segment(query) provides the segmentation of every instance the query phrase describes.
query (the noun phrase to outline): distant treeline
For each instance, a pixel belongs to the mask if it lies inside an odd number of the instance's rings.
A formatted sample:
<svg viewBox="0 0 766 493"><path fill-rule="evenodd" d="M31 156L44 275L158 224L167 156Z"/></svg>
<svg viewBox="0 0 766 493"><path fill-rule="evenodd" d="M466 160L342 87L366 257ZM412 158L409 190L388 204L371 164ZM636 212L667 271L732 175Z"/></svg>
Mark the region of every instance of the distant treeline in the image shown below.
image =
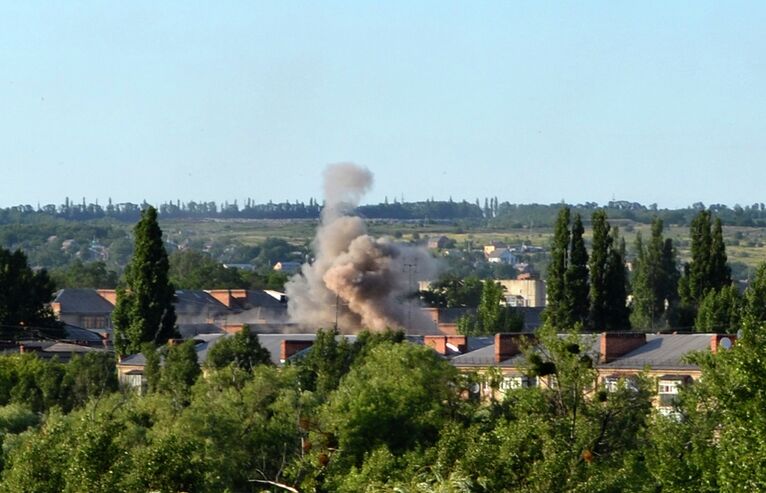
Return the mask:
<svg viewBox="0 0 766 493"><path fill-rule="evenodd" d="M644 205L636 202L611 201L603 205L592 202L581 204L512 204L508 202L499 202L497 198L485 198L483 204L477 199L473 202L463 200L403 202L395 201L357 207L357 213L371 219L460 221L481 223L490 227L506 228L553 226L558 209L565 205L583 217L590 217L594 210L604 208L611 220L630 220L641 223L650 223L654 217L660 217L666 224L687 225L698 212L707 208L715 213L726 225L749 226L766 226L766 208L762 202L746 206L715 204L709 206L699 203L681 209L659 209L656 204ZM318 219L323 205L312 198L307 204L301 201L259 204L248 198L242 206L236 202L166 202L157 206L162 219ZM14 206L0 209L0 223L33 222L36 218L53 217L78 221L106 218L129 222L137 221L141 211L148 203L125 203L113 204L111 199L106 206L87 202L75 203L67 199L65 203L57 206L52 204L34 207L30 205Z"/></svg>

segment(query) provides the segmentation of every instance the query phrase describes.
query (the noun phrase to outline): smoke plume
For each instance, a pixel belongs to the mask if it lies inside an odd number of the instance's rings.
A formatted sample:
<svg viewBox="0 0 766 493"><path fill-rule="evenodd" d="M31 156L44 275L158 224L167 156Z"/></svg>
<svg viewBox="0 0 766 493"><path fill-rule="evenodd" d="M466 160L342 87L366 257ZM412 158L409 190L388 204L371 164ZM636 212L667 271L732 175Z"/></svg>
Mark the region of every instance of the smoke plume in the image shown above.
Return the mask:
<svg viewBox="0 0 766 493"><path fill-rule="evenodd" d="M432 321L406 296L417 289L417 280L431 277L435 271L435 260L422 248L397 243L388 238L374 238L368 234L363 219L352 214L362 197L372 187L373 175L368 169L350 163L330 165L324 172L325 206L321 213L320 224L312 244L315 260L302 266L301 273L295 276L287 283L288 311L291 321L308 327L329 327L336 323L342 332L355 332L363 328L374 330L403 327L412 332L421 332L433 327Z"/></svg>

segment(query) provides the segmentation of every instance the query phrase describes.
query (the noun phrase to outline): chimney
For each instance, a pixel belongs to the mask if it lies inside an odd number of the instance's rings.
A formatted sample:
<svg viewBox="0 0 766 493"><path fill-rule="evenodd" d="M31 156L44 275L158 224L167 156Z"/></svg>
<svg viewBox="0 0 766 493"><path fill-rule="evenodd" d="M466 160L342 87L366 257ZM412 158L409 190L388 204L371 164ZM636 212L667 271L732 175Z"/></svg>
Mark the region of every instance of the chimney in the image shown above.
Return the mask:
<svg viewBox="0 0 766 493"><path fill-rule="evenodd" d="M424 345L431 348L436 352L441 355L447 355L447 337L438 335L424 335Z"/></svg>
<svg viewBox="0 0 766 493"><path fill-rule="evenodd" d="M521 351L522 341L531 341L534 339L534 335L530 334L508 333L497 333L495 336L495 342L494 346L495 350L495 362L499 363L520 353Z"/></svg>
<svg viewBox="0 0 766 493"><path fill-rule="evenodd" d="M280 361L284 362L296 353L301 351L313 345L313 341L309 340L282 340L280 348Z"/></svg>
<svg viewBox="0 0 766 493"><path fill-rule="evenodd" d="M446 343L449 348L461 353L465 352L467 348L467 337L463 335L451 335L446 337Z"/></svg>
<svg viewBox="0 0 766 493"><path fill-rule="evenodd" d="M620 332L602 332L600 339L600 362L605 363L609 362L646 344L646 334L642 333Z"/></svg>
<svg viewBox="0 0 766 493"><path fill-rule="evenodd" d="M219 302L224 305L228 308L231 308L232 304L232 298L231 291L227 289L218 289L216 290L207 290L206 292Z"/></svg>
<svg viewBox="0 0 766 493"><path fill-rule="evenodd" d="M724 350L729 349L733 346L736 341L736 335L726 334L712 334L710 342L710 349L713 354L717 353L719 349Z"/></svg>
<svg viewBox="0 0 766 493"><path fill-rule="evenodd" d="M24 354L26 349L24 345L25 344L20 344L19 343L18 348L20 354Z"/></svg>
<svg viewBox="0 0 766 493"><path fill-rule="evenodd" d="M95 291L103 298L109 302L113 305L116 305L116 290L112 289L99 289Z"/></svg>

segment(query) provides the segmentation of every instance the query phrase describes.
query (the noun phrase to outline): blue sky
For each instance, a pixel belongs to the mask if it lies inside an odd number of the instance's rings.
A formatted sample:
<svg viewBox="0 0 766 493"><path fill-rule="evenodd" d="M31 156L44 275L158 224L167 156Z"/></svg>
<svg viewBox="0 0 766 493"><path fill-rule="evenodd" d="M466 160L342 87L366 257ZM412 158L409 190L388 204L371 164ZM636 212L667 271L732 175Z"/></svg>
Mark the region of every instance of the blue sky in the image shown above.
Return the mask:
<svg viewBox="0 0 766 493"><path fill-rule="evenodd" d="M327 163L350 161L369 167L377 180L365 203L403 196L405 200L496 197L513 202L605 202L613 198L677 207L695 202L741 204L766 201L766 2L691 2L102 2L2 2L0 13L0 205L60 203L67 197L92 201L240 200L250 196L258 201L321 198L321 171Z"/></svg>

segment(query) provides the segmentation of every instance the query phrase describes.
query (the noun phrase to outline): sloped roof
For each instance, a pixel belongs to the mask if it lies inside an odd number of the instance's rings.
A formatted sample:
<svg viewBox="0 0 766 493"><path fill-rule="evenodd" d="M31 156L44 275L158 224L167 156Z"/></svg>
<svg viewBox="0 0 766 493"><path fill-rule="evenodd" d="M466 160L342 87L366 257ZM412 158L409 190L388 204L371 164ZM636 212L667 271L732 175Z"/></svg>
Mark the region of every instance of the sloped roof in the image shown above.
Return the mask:
<svg viewBox="0 0 766 493"><path fill-rule="evenodd" d="M79 314L108 314L113 311L114 305L101 296L95 289L79 288L68 288L57 291L54 300L55 303L60 303L61 311L62 314L78 313Z"/></svg>
<svg viewBox="0 0 766 493"><path fill-rule="evenodd" d="M81 341L96 344L103 344L103 339L99 335L99 334L90 330L82 328L69 324L64 324L64 329L66 336L64 339L70 341Z"/></svg>
<svg viewBox="0 0 766 493"><path fill-rule="evenodd" d="M647 366L657 369L693 369L697 366L683 361L685 356L691 352L710 350L710 343L712 334L648 334L646 344L608 363L599 366L605 368L612 368L641 369Z"/></svg>

